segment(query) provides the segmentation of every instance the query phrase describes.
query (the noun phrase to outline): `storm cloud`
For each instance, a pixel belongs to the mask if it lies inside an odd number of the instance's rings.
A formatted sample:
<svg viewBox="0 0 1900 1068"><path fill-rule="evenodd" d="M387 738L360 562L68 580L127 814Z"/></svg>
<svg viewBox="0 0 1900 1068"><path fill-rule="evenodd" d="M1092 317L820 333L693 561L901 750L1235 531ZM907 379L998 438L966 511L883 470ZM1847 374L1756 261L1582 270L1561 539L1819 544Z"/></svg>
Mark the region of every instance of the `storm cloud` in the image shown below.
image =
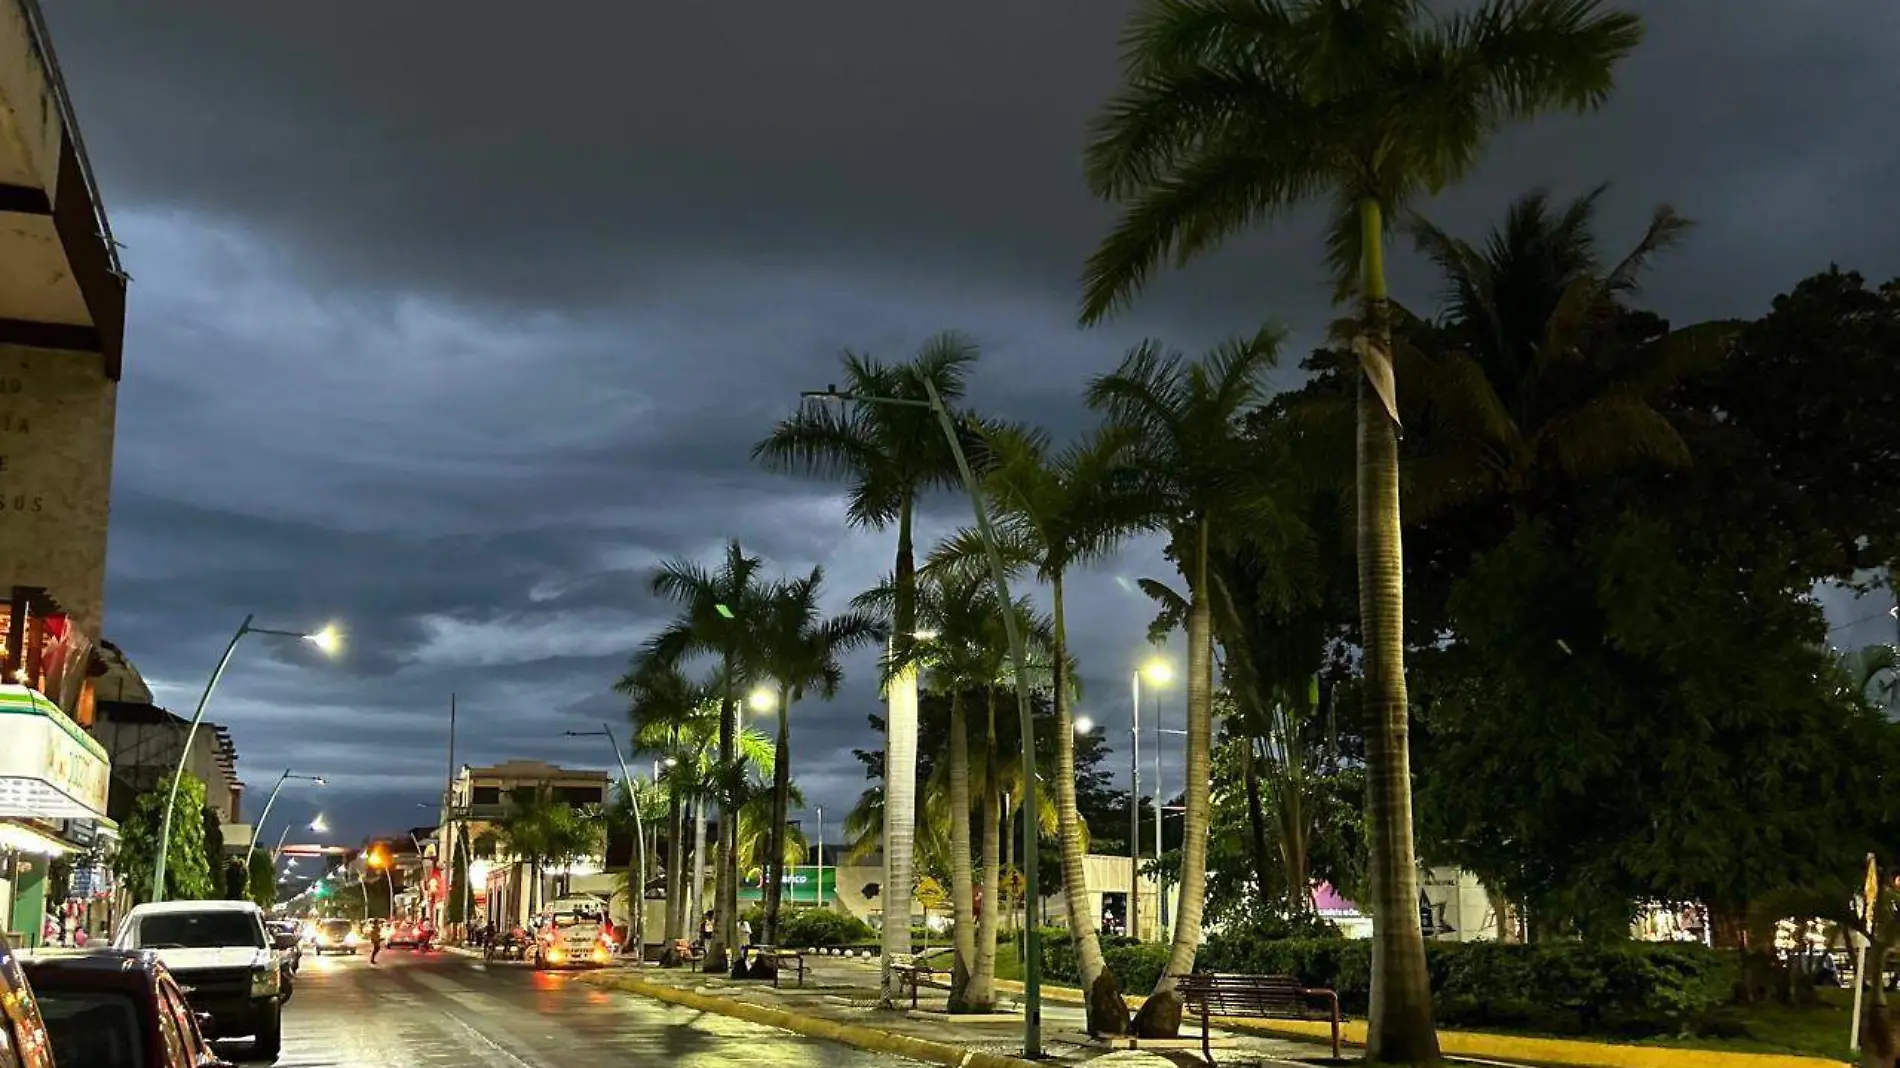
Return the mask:
<svg viewBox="0 0 1900 1068"><path fill-rule="evenodd" d="M343 621L352 639L340 662L268 644L246 648L215 703L255 784L287 766L328 775L336 785L297 804L325 808L345 840L409 824L447 771L447 695L459 694L458 762L529 756L606 767L600 744L560 733L625 714L610 685L665 609L643 592L653 563L738 538L783 571L824 564L839 603L889 568L890 536L844 528L838 486L768 474L748 460L749 447L809 389L831 381L842 346L899 358L934 331L955 326L985 344L971 399L986 410L1070 431L1084 424L1079 388L1148 333L1190 349L1274 319L1294 331L1288 364L1329 317L1314 221L1299 219L1165 278L1130 312L1096 331L1074 327L1079 265L1110 216L1083 188L1078 156L1089 114L1114 87L1124 2L819 3L434 3L62 0L47 12L133 283L118 448L106 628L173 707L188 707L227 634L248 611L272 627ZM1482 228L1510 195L1543 184L1570 195L1607 181L1610 239L1632 241L1651 206L1667 200L1703 225L1659 266L1646 300L1677 320L1759 313L1771 295L1833 260L1881 277L1900 273L1900 144L1891 136L1900 9L1880 1L1674 0L1644 7L1651 33L1604 112L1546 120L1502 137L1472 180L1424 209L1455 233ZM1089 713L1125 738L1124 670L1140 655L1150 609L1131 581L1167 568L1146 540L1072 584ZM838 700L800 712L798 773L811 799L841 813L863 784L849 753L876 701L868 657ZM1431 306L1431 276L1401 249L1394 262L1396 291L1416 308ZM931 501L925 526L947 532L968 515L951 496ZM1879 619L1842 632L1885 636Z"/></svg>

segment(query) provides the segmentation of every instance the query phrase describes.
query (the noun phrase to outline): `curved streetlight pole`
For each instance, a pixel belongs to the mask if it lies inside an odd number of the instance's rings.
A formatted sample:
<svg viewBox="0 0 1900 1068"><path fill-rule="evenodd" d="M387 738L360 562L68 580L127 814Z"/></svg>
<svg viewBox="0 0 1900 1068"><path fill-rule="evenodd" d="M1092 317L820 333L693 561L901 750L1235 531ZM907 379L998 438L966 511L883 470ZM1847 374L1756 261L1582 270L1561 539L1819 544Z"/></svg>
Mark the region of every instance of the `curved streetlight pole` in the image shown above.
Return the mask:
<svg viewBox="0 0 1900 1068"><path fill-rule="evenodd" d="M333 625L314 633L305 633L253 627L254 614L247 614L225 648L198 701L180 752L162 818L150 900L157 903L165 900L165 881L170 835L180 782L191 754L194 740L210 698L227 667L240 641L249 633L309 641L327 654L334 655L341 643L341 636Z"/></svg>
<svg viewBox="0 0 1900 1068"><path fill-rule="evenodd" d="M256 823L252 828L251 841L246 853L245 867L247 880L259 833L265 825L273 803L286 782L292 780L307 781L319 786L327 785L326 779L318 775L306 775L295 773L292 769L286 768L272 788L265 805ZM287 824L285 831L286 835L290 828ZM276 851L272 851L274 859Z"/></svg>
<svg viewBox="0 0 1900 1068"><path fill-rule="evenodd" d="M600 731L565 731L566 736L581 737L605 737L614 751L633 816L635 836L634 849L634 882L629 888L630 922L630 938L635 951L635 964L644 964L644 913L645 891L647 879L645 839L635 784L616 740L608 725L603 722Z"/></svg>
<svg viewBox="0 0 1900 1068"><path fill-rule="evenodd" d="M929 376L919 376L928 400L860 395L838 391L835 387L802 393L801 398L927 408L934 414L947 441L973 509L975 523L988 560L990 576L1001 611L1014 668L1022 745L1023 812L1033 813L1039 810L1035 734L1024 641L1009 592L1007 573L995 535L982 489L962 448L955 421ZM1040 1057L1041 943L1036 911L1038 900L1038 837L1031 824L1024 836L1023 862L1026 941L1024 959L1024 1056L1032 1058ZM908 916L898 918L907 928Z"/></svg>

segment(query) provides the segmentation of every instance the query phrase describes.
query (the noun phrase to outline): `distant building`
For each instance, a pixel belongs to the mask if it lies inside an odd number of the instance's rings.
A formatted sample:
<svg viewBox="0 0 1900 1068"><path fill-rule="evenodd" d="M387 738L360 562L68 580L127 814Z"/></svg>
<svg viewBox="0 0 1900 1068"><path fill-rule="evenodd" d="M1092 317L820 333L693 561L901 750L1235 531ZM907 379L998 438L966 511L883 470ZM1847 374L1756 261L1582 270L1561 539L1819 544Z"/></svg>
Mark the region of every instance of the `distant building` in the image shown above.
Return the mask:
<svg viewBox="0 0 1900 1068"><path fill-rule="evenodd" d="M594 854L542 872L546 885L535 895L528 863L508 853L498 831L509 810L510 796L516 790L546 790L553 800L581 807L603 808L609 802L611 777L605 770L566 768L540 761L514 760L490 767L460 767L441 818L438 853L452 861L452 843L460 841L469 849L472 922L492 921L501 926L527 923L534 901L547 902L558 887L570 892L588 892L611 898L613 881L604 868L608 842L604 831Z"/></svg>
<svg viewBox="0 0 1900 1068"><path fill-rule="evenodd" d="M106 750L112 769L107 813L117 822L126 819L137 796L171 780L188 732L190 721L152 703L152 694L134 664L111 642L101 642L100 656L106 671L94 680L93 735ZM196 733L185 769L205 784L208 805L217 810L224 824L241 824L243 783L237 779L237 752L226 727L205 721Z"/></svg>

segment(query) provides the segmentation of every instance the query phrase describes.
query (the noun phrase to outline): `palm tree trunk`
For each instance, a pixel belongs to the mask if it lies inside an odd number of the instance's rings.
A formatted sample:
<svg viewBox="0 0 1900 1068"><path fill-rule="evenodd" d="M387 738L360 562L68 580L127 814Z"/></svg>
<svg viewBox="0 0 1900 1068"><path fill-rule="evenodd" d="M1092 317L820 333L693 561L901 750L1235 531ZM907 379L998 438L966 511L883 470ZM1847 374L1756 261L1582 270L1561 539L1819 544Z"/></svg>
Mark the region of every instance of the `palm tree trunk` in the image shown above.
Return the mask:
<svg viewBox="0 0 1900 1068"><path fill-rule="evenodd" d="M911 953L910 919L914 893L914 849L916 825L917 672L909 666L888 681L885 752L884 868L881 892L884 918L881 939L882 989L880 1004L888 1008L900 997L900 976L889 967L895 957ZM915 627L915 563L912 537L913 499L907 489L900 500L894 582L893 635L909 636Z"/></svg>
<svg viewBox="0 0 1900 1068"><path fill-rule="evenodd" d="M705 885L709 831L708 799L702 795L693 800L695 832L691 864L691 876L688 888L689 909L684 917L686 929L695 939L699 933L701 922L707 911L705 907Z"/></svg>
<svg viewBox="0 0 1900 1068"><path fill-rule="evenodd" d="M734 695L734 678L737 667L732 654L728 653L725 666L719 728L718 796L719 808L719 852L715 871L714 932L705 957L704 970L709 973L729 970L726 951L736 940L736 831L737 816L727 778L735 762L737 704Z"/></svg>
<svg viewBox="0 0 1900 1068"><path fill-rule="evenodd" d="M778 706L778 727L774 765L774 791L768 853L763 867L769 880L765 886L765 909L763 942L776 946L784 878L785 835L790 779L789 704L792 696L789 687L781 685Z"/></svg>
<svg viewBox="0 0 1900 1068"><path fill-rule="evenodd" d="M1486 881L1483 886L1497 926L1497 941L1503 944L1513 944L1518 942L1517 927L1512 905L1507 896L1496 882Z"/></svg>
<svg viewBox="0 0 1900 1068"><path fill-rule="evenodd" d="M1201 516L1194 529L1193 570L1186 630L1188 646L1184 832L1180 883L1169 963L1156 985L1155 993L1173 992L1177 976L1191 972L1201 936L1206 884L1206 859L1211 803L1212 683L1212 613L1208 587L1209 517Z"/></svg>
<svg viewBox="0 0 1900 1068"><path fill-rule="evenodd" d="M1370 875L1375 925L1366 1059L1394 1063L1421 1064L1439 1061L1419 909L1409 761L1408 699L1404 671L1402 543L1396 417L1371 381L1391 382L1392 342L1384 269L1382 205L1370 198L1360 203L1364 314L1367 335L1357 393L1357 550L1364 679Z"/></svg>
<svg viewBox="0 0 1900 1068"><path fill-rule="evenodd" d="M982 884L981 909L976 936L976 963L967 1000L986 1011L994 1007L998 923L1001 901L999 896L1001 840L999 773L1000 769L997 736L995 687L986 685L987 719L984 752L985 777L982 802L981 847Z"/></svg>
<svg viewBox="0 0 1900 1068"><path fill-rule="evenodd" d="M1311 914L1314 909L1308 862L1310 846L1309 822L1302 785L1292 770L1283 768L1283 777L1277 785L1278 797L1279 848L1285 875L1286 904L1290 914L1297 915Z"/></svg>
<svg viewBox="0 0 1900 1068"><path fill-rule="evenodd" d="M949 1007L950 1012L970 1012L973 1007L969 997L976 947L973 893L970 770L967 721L962 693L960 687L952 693L949 733L949 765L948 770L950 866L951 898L953 910L953 958Z"/></svg>
<svg viewBox="0 0 1900 1068"><path fill-rule="evenodd" d="M670 949L682 935L686 895L685 878L685 814L677 789L671 789L666 885L667 891L663 952Z"/></svg>
<svg viewBox="0 0 1900 1068"><path fill-rule="evenodd" d="M1262 793L1259 772L1259 759L1250 736L1241 735L1235 739L1243 748L1241 758L1249 824L1249 853L1253 863L1257 892L1261 899L1268 899L1272 892L1272 875L1269 858Z"/></svg>
<svg viewBox="0 0 1900 1068"><path fill-rule="evenodd" d="M1076 952L1080 986L1085 993L1091 992L1106 968L1097 932L1097 917L1090 905L1083 859L1086 847L1075 787L1076 763L1066 638L1064 576L1059 569L1050 576L1053 620L1052 664L1054 695L1056 760L1055 787L1062 881L1073 945ZM1023 835L1038 833L1037 812L1022 813ZM1091 1017L1086 1023L1089 1033L1099 1033L1104 1023ZM1091 1014L1096 1000L1090 996Z"/></svg>

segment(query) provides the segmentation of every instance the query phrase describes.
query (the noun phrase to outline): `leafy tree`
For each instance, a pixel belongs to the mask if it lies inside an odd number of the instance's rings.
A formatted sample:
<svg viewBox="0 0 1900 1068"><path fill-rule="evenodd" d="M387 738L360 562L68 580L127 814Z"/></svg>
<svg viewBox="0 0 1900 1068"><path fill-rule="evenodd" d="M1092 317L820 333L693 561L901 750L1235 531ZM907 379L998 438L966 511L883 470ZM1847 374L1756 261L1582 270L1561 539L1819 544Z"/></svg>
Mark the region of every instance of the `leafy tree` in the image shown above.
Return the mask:
<svg viewBox="0 0 1900 1068"><path fill-rule="evenodd" d="M465 923L472 914L472 888L470 884L468 845L465 833L456 833L453 839L450 884L445 906L447 915L452 923Z"/></svg>
<svg viewBox="0 0 1900 1068"><path fill-rule="evenodd" d="M222 827L222 818L217 809L207 805L202 809L201 814L205 858L208 872L214 873L214 877L221 878L227 864ZM225 897L235 900L244 898L242 884L235 895L231 894L227 884Z"/></svg>
<svg viewBox="0 0 1900 1068"><path fill-rule="evenodd" d="M223 860L220 868L214 870L222 891L222 897L227 900L248 900L250 875L243 857L228 857Z"/></svg>
<svg viewBox="0 0 1900 1068"><path fill-rule="evenodd" d="M270 851L260 850L249 854L247 898L263 908L270 909L276 902L277 875Z"/></svg>
<svg viewBox="0 0 1900 1068"><path fill-rule="evenodd" d="M161 823L170 788L169 780L138 796L122 828L116 868L122 885L131 892L135 904L148 900L158 852ZM167 900L197 900L211 897L215 890L205 849L203 820L186 819L173 820L167 854L166 891ZM203 782L185 772L178 782L177 810L188 813L201 811L206 807Z"/></svg>
<svg viewBox="0 0 1900 1068"><path fill-rule="evenodd" d="M964 397L966 372L979 356L976 344L963 336L947 331L928 340L910 362L893 366L848 350L842 357L846 392L864 400L837 406L813 405L784 421L754 449L754 456L775 469L815 474L852 483L847 516L853 525L878 529L896 526L892 642L897 645L910 641L915 628L916 566L912 524L917 498L934 488L954 486L960 478L953 455L930 403L931 390L946 405ZM912 829L896 824L883 836L887 870L899 887L894 893L908 897L912 880ZM914 811L916 775L914 749L891 774L890 784L900 811ZM887 928L886 954L908 950L907 923ZM916 726L907 720L896 724L898 737L908 744ZM887 974L884 997L887 1001L899 994L897 977ZM886 897L887 913L909 915L908 902L891 905Z"/></svg>
<svg viewBox="0 0 1900 1068"><path fill-rule="evenodd" d="M1085 277L1084 320L1097 320L1135 292L1164 258L1184 263L1264 219L1317 199L1330 201L1328 256L1342 297L1356 294L1360 303L1353 347L1365 369L1358 391L1358 542L1366 687L1374 852L1375 973L1367 1056L1375 1060L1421 1063L1438 1059L1416 902L1417 884L1411 829L1393 349L1383 255L1388 222L1418 196L1451 185L1475 165L1489 136L1504 125L1553 108L1591 109L1608 98L1614 65L1641 40L1635 16L1602 12L1595 0L1488 0L1476 9L1427 21L1418 0L1143 0L1125 33L1125 87L1097 121L1084 163L1092 189L1124 207L1121 219L1090 260Z"/></svg>

